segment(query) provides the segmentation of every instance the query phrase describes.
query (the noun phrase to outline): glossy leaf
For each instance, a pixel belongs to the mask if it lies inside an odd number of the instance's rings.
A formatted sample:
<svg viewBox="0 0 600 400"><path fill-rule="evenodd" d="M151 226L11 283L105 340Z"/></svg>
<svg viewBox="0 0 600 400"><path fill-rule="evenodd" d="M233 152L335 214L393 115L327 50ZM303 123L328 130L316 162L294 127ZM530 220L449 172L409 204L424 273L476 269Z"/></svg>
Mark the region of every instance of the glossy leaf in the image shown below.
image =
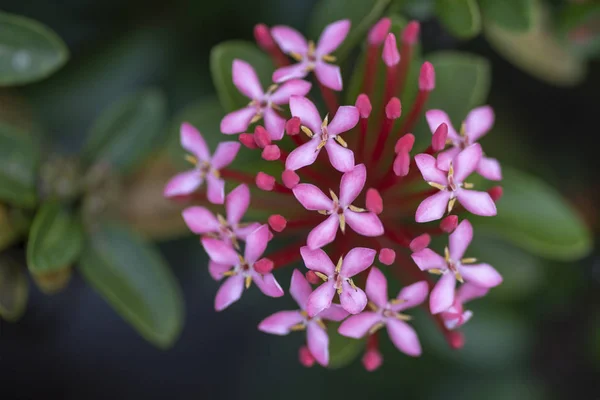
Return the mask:
<svg viewBox="0 0 600 400"><path fill-rule="evenodd" d="M500 1L494 0L480 0L481 11L486 19L492 21L503 28L513 31L519 31L521 32L529 30L533 24L533 14L534 0L504 0Z"/></svg>
<svg viewBox="0 0 600 400"><path fill-rule="evenodd" d="M358 340L340 335L337 331L340 324L336 323L332 323L328 326L329 342L329 362L328 367L334 369L343 367L354 361L362 352L365 346L365 340L363 339Z"/></svg>
<svg viewBox="0 0 600 400"><path fill-rule="evenodd" d="M481 30L481 14L476 0L436 0L436 11L441 21L448 30L454 35L464 39L468 39L477 36Z"/></svg>
<svg viewBox="0 0 600 400"><path fill-rule="evenodd" d="M5 320L12 321L18 320L22 315L26 308L28 297L28 283L24 268L20 264L12 255L2 253L0 256L0 317Z"/></svg>
<svg viewBox="0 0 600 400"><path fill-rule="evenodd" d="M49 76L65 64L69 56L67 47L57 34L42 24L29 18L0 12L0 86L20 85L37 81Z"/></svg>
<svg viewBox="0 0 600 400"><path fill-rule="evenodd" d="M117 225L102 225L93 233L83 252L80 264L80 271L87 282L104 297L107 302L148 341L160 348L167 348L172 346L180 334L183 325L184 311L182 296L178 283L159 252L152 246L146 243L137 235L125 228Z"/></svg>

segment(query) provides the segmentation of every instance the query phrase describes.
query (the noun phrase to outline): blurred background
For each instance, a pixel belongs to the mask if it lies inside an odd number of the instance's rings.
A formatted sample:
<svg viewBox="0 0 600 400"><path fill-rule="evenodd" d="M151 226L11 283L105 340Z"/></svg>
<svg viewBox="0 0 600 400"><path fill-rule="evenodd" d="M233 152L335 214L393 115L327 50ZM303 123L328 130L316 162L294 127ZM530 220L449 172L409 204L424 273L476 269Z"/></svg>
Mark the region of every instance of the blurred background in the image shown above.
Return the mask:
<svg viewBox="0 0 600 400"><path fill-rule="evenodd" d="M506 282L472 307L476 317L464 327L467 341L463 351L451 351L425 315L417 311L415 323L423 344L424 356L412 360L384 344L384 365L374 373L365 372L359 358L343 369L304 368L297 362L297 350L305 338L302 334L274 338L255 329L262 318L291 304L288 297L271 301L254 290L224 313L214 313L212 300L218 284L210 279L205 268L207 260L196 239L190 236L162 241L159 245L183 288L186 311L183 332L173 348L163 352L143 340L75 273L69 286L59 294L48 297L31 284L27 311L18 323L0 322L0 398L7 399L54 398L71 399L136 398L280 399L366 397L381 399L413 398L436 399L599 399L600 395L600 256L598 249L579 261L547 261L496 239L483 237L474 252L498 268ZM95 116L124 94L141 87L156 86L167 94L169 114L174 117L189 104L214 93L209 70L209 51L214 45L226 39L251 39L255 23L286 24L304 30L315 0L231 0L211 1L67 0L56 2L37 0L2 0L1 10L36 19L54 30L66 43L72 55L67 65L49 79L25 87L0 90L0 106L17 107L22 103L44 128L46 149L68 154L80 145ZM492 84L488 103L494 107L498 119L488 146L496 146L495 154L505 163L536 174L560 191L576 208L597 238L600 207L598 124L600 70L597 56L590 58L577 81L532 76L501 56L484 35L463 41L448 32L423 1L412 1L411 15L422 20L423 50L460 49L486 57L492 66ZM539 62L560 63L561 58Z"/></svg>

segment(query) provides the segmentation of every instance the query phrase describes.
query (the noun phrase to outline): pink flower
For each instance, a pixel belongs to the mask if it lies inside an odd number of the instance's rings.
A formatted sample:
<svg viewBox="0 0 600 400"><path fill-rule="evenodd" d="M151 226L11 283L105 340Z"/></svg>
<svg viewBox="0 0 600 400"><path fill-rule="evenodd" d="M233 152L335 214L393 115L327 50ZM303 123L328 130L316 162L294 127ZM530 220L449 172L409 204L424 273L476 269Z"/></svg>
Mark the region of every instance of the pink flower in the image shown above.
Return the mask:
<svg viewBox="0 0 600 400"><path fill-rule="evenodd" d="M196 234L203 235L219 239L232 244L239 249L238 239L245 240L248 235L260 227L259 223L240 223L250 203L250 192L246 184L240 184L226 196L225 205L227 213L226 219L219 214L215 215L205 207L199 206L188 207L182 213L183 218L190 230Z"/></svg>
<svg viewBox="0 0 600 400"><path fill-rule="evenodd" d="M312 291L311 286L302 273L294 269L290 286L290 293L300 308L300 310L286 311L280 311L266 318L259 324L258 329L264 332L277 335L286 335L293 331L302 330L306 330L307 336L307 343L309 351L319 364L327 367L329 360L329 352L328 348L329 340L323 320L340 321L344 319L348 314L340 305L332 304L331 307L310 318L306 310L309 297Z"/></svg>
<svg viewBox="0 0 600 400"><path fill-rule="evenodd" d="M491 265L483 263L473 264L478 260L471 258L462 258L473 237L473 229L471 223L467 220L463 220L449 237L449 245L445 251L445 258L428 248L424 249L412 254L413 260L421 270L443 275L431 292L430 301L430 311L434 314L446 311L454 304L456 281L467 282L483 288L490 288L499 285L502 281L502 277Z"/></svg>
<svg viewBox="0 0 600 400"><path fill-rule="evenodd" d="M243 293L244 287L248 288L253 281L265 295L272 297L283 297L283 291L271 272L262 274L255 270L255 265L266 259L260 259L266 248L270 233L267 225L262 225L246 237L244 257L240 255L226 242L212 238L203 238L202 243L211 260L211 274L215 277L228 277L218 290L215 300L215 310L221 311L239 299Z"/></svg>
<svg viewBox="0 0 600 400"><path fill-rule="evenodd" d="M307 312L309 316L314 316L331 307L333 298L337 290L342 308L352 314L356 314L362 311L367 303L367 298L363 290L355 286L351 278L371 266L375 258L376 251L371 249L359 247L351 249L344 258L340 258L336 266L324 251L320 249L312 250L305 246L299 250L307 268L311 270L324 281L308 298Z"/></svg>
<svg viewBox="0 0 600 400"><path fill-rule="evenodd" d="M440 314L441 317L447 329L452 330L461 326L470 320L473 314L470 310L464 310L463 307L465 303L476 298L485 296L488 292L489 288L480 287L473 284L464 284L457 290L454 303L450 308Z"/></svg>
<svg viewBox="0 0 600 400"><path fill-rule="evenodd" d="M401 312L420 304L426 299L428 292L428 285L424 280L406 287L399 292L397 298L388 300L387 289L387 281L383 273L375 267L371 269L367 279L366 288L367 294L370 301L369 305L372 311L366 311L350 317L340 325L338 332L345 336L358 339L375 332L385 326L392 342L399 350L410 356L419 356L421 352L421 346L415 330L405 322L411 318Z"/></svg>
<svg viewBox="0 0 600 400"><path fill-rule="evenodd" d="M292 116L297 117L302 121L301 129L312 139L293 150L286 159L286 169L294 171L305 166L312 165L317 158L321 149L325 147L330 161L334 168L341 172L350 171L354 166L354 154L347 146L346 142L339 135L355 127L359 120L359 113L357 108L353 106L340 106L330 124L327 117L323 120L314 104L305 97L293 96L290 99L290 108Z"/></svg>
<svg viewBox="0 0 600 400"><path fill-rule="evenodd" d="M287 104L291 95L305 96L310 90L311 86L309 82L301 80L291 80L278 87L274 85L264 92L256 73L250 64L238 59L233 60L232 72L233 82L240 92L252 100L247 107L229 113L222 119L220 127L221 131L226 134L234 134L246 131L250 124L258 121L264 117L266 129L273 140L279 140L283 137L286 120L277 113L280 105Z"/></svg>
<svg viewBox="0 0 600 400"><path fill-rule="evenodd" d="M453 126L447 113L441 110L430 110L426 112L426 118L432 133L444 122L448 128L448 138L453 147L443 152L438 155L437 166L441 169L447 171L450 163L461 150L476 142L488 132L492 127L494 123L494 114L493 109L489 106L482 106L472 110L467 116L461 127L460 133L457 133ZM499 162L495 159L483 156L477 166L477 172L487 179L494 180L502 180L501 168Z"/></svg>
<svg viewBox="0 0 600 400"><path fill-rule="evenodd" d="M327 219L314 228L309 234L307 240L308 247L312 249L321 248L334 240L339 227L344 234L346 223L357 233L364 236L375 237L383 234L385 228L376 214L355 206L351 204L362 191L366 180L366 169L363 164L359 164L351 171L343 174L340 184L340 194L339 199L333 191L329 191L331 198L327 197L320 189L311 184L299 184L293 188L293 193L297 200L308 210L317 211L322 214L328 215Z"/></svg>
<svg viewBox="0 0 600 400"><path fill-rule="evenodd" d="M474 214L484 216L496 216L496 207L494 202L487 192L468 190L473 186L465 181L475 170L479 164L482 152L480 144L473 144L461 151L450 164L447 172L437 167L435 158L427 154L419 154L415 156L415 161L424 179L432 186L441 191L423 200L417 209L415 217L416 222L427 222L440 219L446 210L451 211L456 200L467 210Z"/></svg>
<svg viewBox="0 0 600 400"><path fill-rule="evenodd" d="M346 37L350 29L351 24L349 20L340 20L327 26L321 35L316 46L311 40L307 42L303 35L292 28L285 26L276 26L271 29L272 36L283 52L294 58L298 63L293 65L280 68L273 73L273 81L278 83L295 78L304 78L309 72L314 70L317 79L325 86L337 91L342 90L342 79L339 66L328 64L335 61L335 57L330 54L338 48Z"/></svg>
<svg viewBox="0 0 600 400"><path fill-rule="evenodd" d="M172 197L186 195L190 194L200 187L206 178L207 184L207 197L210 202L216 204L222 204L225 198L224 189L225 184L224 180L220 178L219 170L231 164L235 158L240 148L240 143L236 142L220 142L215 152L211 158L209 149L200 132L189 123L183 123L180 131L182 147L193 155L189 157L190 161L195 164L195 169L178 174L169 181L164 189L164 197Z"/></svg>

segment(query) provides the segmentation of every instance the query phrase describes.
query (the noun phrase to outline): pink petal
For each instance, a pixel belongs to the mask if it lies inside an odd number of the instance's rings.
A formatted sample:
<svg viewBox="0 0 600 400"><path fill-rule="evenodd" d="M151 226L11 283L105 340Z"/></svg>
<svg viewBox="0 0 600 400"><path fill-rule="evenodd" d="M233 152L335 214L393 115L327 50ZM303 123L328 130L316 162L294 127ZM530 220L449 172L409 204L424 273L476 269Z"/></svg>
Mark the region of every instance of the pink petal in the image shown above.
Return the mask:
<svg viewBox="0 0 600 400"><path fill-rule="evenodd" d="M313 211L324 210L333 210L333 201L328 197L317 187L311 184L299 184L293 188L293 193L296 198L302 205L305 209Z"/></svg>
<svg viewBox="0 0 600 400"><path fill-rule="evenodd" d="M425 115L432 135L438 127L443 123L446 123L448 127L448 137L452 140L459 140L460 137L455 130L449 117L445 111L435 109L427 111Z"/></svg>
<svg viewBox="0 0 600 400"><path fill-rule="evenodd" d="M333 136L346 132L354 128L357 124L359 120L360 116L359 112L357 108L353 106L342 106L338 108L332 121L328 125L328 133Z"/></svg>
<svg viewBox="0 0 600 400"><path fill-rule="evenodd" d="M493 126L495 118L493 108L487 105L473 109L467 116L464 121L466 134L470 142L473 143L486 134Z"/></svg>
<svg viewBox="0 0 600 400"><path fill-rule="evenodd" d="M479 298L485 296L489 292L489 288L479 286L474 284L468 283L464 283L457 291L456 298L462 305L474 299Z"/></svg>
<svg viewBox="0 0 600 400"><path fill-rule="evenodd" d="M368 299L380 308L385 308L388 302L387 281L384 274L377 268L373 267L370 271L366 283L366 292Z"/></svg>
<svg viewBox="0 0 600 400"><path fill-rule="evenodd" d="M351 22L348 20L340 20L326 26L319 39L316 49L316 53L319 55L325 55L331 53L336 50L345 39L351 27Z"/></svg>
<svg viewBox="0 0 600 400"><path fill-rule="evenodd" d="M249 264L253 264L261 257L265 250L267 246L269 239L269 232L268 225L265 224L250 234L246 239L245 254L244 254L246 262Z"/></svg>
<svg viewBox="0 0 600 400"><path fill-rule="evenodd" d="M291 280L290 287L290 293L293 298L302 310L306 309L308 298L312 292L312 287L306 279L304 275L298 269L294 269Z"/></svg>
<svg viewBox="0 0 600 400"><path fill-rule="evenodd" d="M327 276L331 276L334 274L335 266L331 260L328 256L323 250L319 249L312 250L307 246L303 246L300 250L301 255L305 265L308 269L319 272L323 273Z"/></svg>
<svg viewBox="0 0 600 400"><path fill-rule="evenodd" d="M224 189L225 185L225 180L215 177L211 172L207 177L207 198L211 203L216 204L223 204L225 199Z"/></svg>
<svg viewBox="0 0 600 400"><path fill-rule="evenodd" d="M426 248L412 254L411 256L413 260L417 265L419 269L423 271L431 269L446 269L447 264L444 258L429 248Z"/></svg>
<svg viewBox="0 0 600 400"><path fill-rule="evenodd" d="M421 346L415 330L407 323L398 319L388 318L386 323L389 337L397 349L410 356L416 357L421 355Z"/></svg>
<svg viewBox="0 0 600 400"><path fill-rule="evenodd" d="M331 306L332 300L334 296L336 291L333 280L329 280L325 282L312 292L308 299L306 310L308 314L311 318L323 311Z"/></svg>
<svg viewBox="0 0 600 400"><path fill-rule="evenodd" d="M442 276L433 289L430 295L430 309L432 314L437 314L447 310L454 302L456 280L454 274L449 272L442 275Z"/></svg>
<svg viewBox="0 0 600 400"><path fill-rule="evenodd" d="M180 134L180 138L182 147L187 151L193 154L201 161L210 161L210 152L208 147L200 132L196 128L190 124L185 122L181 125Z"/></svg>
<svg viewBox="0 0 600 400"><path fill-rule="evenodd" d="M319 134L321 131L321 126L322 120L315 104L305 97L297 96L290 96L290 110L293 117L297 117L301 120L301 124L307 127L315 134Z"/></svg>
<svg viewBox="0 0 600 400"><path fill-rule="evenodd" d="M302 145L298 147L291 152L286 159L285 166L286 170L290 170L294 171L306 166L313 164L317 158L319 154L320 150L317 149L320 143L320 139L317 135L310 140Z"/></svg>
<svg viewBox="0 0 600 400"><path fill-rule="evenodd" d="M452 162L456 156L460 153L460 147L453 147L449 149L438 154L436 166L440 169L444 171L448 171L449 169L450 162Z"/></svg>
<svg viewBox="0 0 600 400"><path fill-rule="evenodd" d="M329 343L329 339L327 334L325 330L315 323L309 323L307 327L307 345L310 351L310 352L318 363L323 366L327 366L329 361L329 353L328 349Z"/></svg>
<svg viewBox="0 0 600 400"><path fill-rule="evenodd" d="M450 256L453 260L458 261L463 258L464 255L473 238L473 229L471 223L465 219L459 224L452 234L449 235L449 248Z"/></svg>
<svg viewBox="0 0 600 400"><path fill-rule="evenodd" d="M495 216L497 212L495 203L487 192L483 192L471 190L460 189L457 193L457 198L461 205L463 205L466 210L476 215L485 216Z"/></svg>
<svg viewBox="0 0 600 400"><path fill-rule="evenodd" d="M237 252L232 248L230 244L225 242L221 240L210 238L203 238L201 242L205 250L208 254L211 260L219 264L231 266L237 265L239 262L239 258Z"/></svg>
<svg viewBox="0 0 600 400"><path fill-rule="evenodd" d="M422 175L424 180L428 182L432 182L445 186L449 183L448 182L447 173L446 173L438 168L436 160L433 156L426 154L417 154L414 158L417 165Z"/></svg>
<svg viewBox="0 0 600 400"><path fill-rule="evenodd" d="M220 224L216 217L210 211L203 207L197 206L193 206L185 209L182 213L183 218L186 224L191 231L196 234L203 234L211 232L219 232Z"/></svg>
<svg viewBox="0 0 600 400"><path fill-rule="evenodd" d="M467 177L473 173L477 167L481 159L482 153L481 146L478 144L474 144L469 146L459 153L453 160L454 172L454 180L461 183L465 181Z"/></svg>
<svg viewBox="0 0 600 400"><path fill-rule="evenodd" d="M382 222L377 215L371 212L354 212L347 208L344 212L346 223L358 234L369 237L375 237L383 235L384 229Z"/></svg>
<svg viewBox="0 0 600 400"><path fill-rule="evenodd" d="M250 192L248 186L245 184L240 184L226 196L226 200L225 204L227 213L227 221L232 226L236 226L240 222L249 206L250 200Z"/></svg>
<svg viewBox="0 0 600 400"><path fill-rule="evenodd" d="M325 148L328 154L329 159L333 167L337 170L341 172L346 172L352 170L354 167L354 155L353 151L340 145L330 138L325 144Z"/></svg>
<svg viewBox="0 0 600 400"><path fill-rule="evenodd" d="M338 322L343 320L349 315L347 311L342 308L340 304L331 304L329 308L325 309L318 314L319 317L326 320Z"/></svg>
<svg viewBox="0 0 600 400"><path fill-rule="evenodd" d="M272 76L272 80L277 83L281 83L289 80L303 78L307 76L310 70L306 62L301 62L288 66L282 67L275 70Z"/></svg>
<svg viewBox="0 0 600 400"><path fill-rule="evenodd" d="M223 168L231 164L237 155L241 145L239 142L221 142L217 147L213 155L211 163L212 168L218 170Z"/></svg>
<svg viewBox="0 0 600 400"><path fill-rule="evenodd" d="M350 250L344 258L341 268L340 275L349 278L358 274L372 265L376 255L376 251L372 249L361 247L357 247Z"/></svg>
<svg viewBox="0 0 600 400"><path fill-rule="evenodd" d="M215 298L215 307L216 311L221 311L229 306L233 303L240 299L244 289L244 277L241 273L228 278L221 286L218 291Z"/></svg>
<svg viewBox="0 0 600 400"><path fill-rule="evenodd" d="M295 80L290 80L284 83L275 90L269 97L272 103L280 105L283 104L288 104L290 100L290 97L294 95L299 96L304 96L308 94L311 88L312 84L307 81L299 79L293 79Z"/></svg>
<svg viewBox="0 0 600 400"><path fill-rule="evenodd" d="M281 140L284 134L286 120L280 116L278 112L273 109L269 107L265 109L263 114L265 125L265 127L269 134L272 140Z"/></svg>
<svg viewBox="0 0 600 400"><path fill-rule="evenodd" d="M465 281L485 288L489 288L497 286L502 283L502 276L489 264L482 263L480 264L462 265L459 270Z"/></svg>
<svg viewBox="0 0 600 400"><path fill-rule="evenodd" d="M281 311L271 315L259 323L258 329L263 332L278 335L286 335L290 333L291 327L303 322L304 318L299 311Z"/></svg>
<svg viewBox="0 0 600 400"><path fill-rule="evenodd" d="M357 287L353 287L346 281L342 281L342 293L339 295L340 299L341 306L347 311L351 314L358 314L364 310L368 302L367 297L363 290Z"/></svg>
<svg viewBox="0 0 600 400"><path fill-rule="evenodd" d="M339 225L339 218L337 214L331 214L328 218L312 229L308 236L307 240L307 244L309 248L313 249L317 249L322 247L330 243L335 239Z"/></svg>
<svg viewBox="0 0 600 400"><path fill-rule="evenodd" d="M209 260L208 270L212 278L217 281L221 280L223 277L225 272L231 269L231 265L221 264L215 262L211 260Z"/></svg>
<svg viewBox="0 0 600 400"><path fill-rule="evenodd" d="M267 295L267 296L276 298L284 295L284 292L272 273L261 275L255 272L252 276L253 281L263 294Z"/></svg>
<svg viewBox="0 0 600 400"><path fill-rule="evenodd" d="M261 100L264 95L263 89L258 77L253 67L248 63L242 60L234 59L232 67L232 74L233 82L240 92L250 99L255 100Z"/></svg>
<svg viewBox="0 0 600 400"><path fill-rule="evenodd" d="M240 227L236 227L233 229L235 234L237 238L242 240L246 240L247 236L259 228L260 228L261 224L257 223L252 223L245 225L245 224Z"/></svg>
<svg viewBox="0 0 600 400"><path fill-rule="evenodd" d="M341 335L352 338L359 339L367 335L370 329L377 323L381 321L381 317L378 313L366 311L359 314L351 316L342 323L338 329L338 331Z"/></svg>
<svg viewBox="0 0 600 400"><path fill-rule="evenodd" d="M271 35L280 48L285 53L289 53L293 52L302 55L308 52L308 45L306 40L303 35L293 28L285 26L274 26L271 30Z"/></svg>
<svg viewBox="0 0 600 400"><path fill-rule="evenodd" d="M429 287L426 281L420 281L403 288L398 295L396 299L402 300L402 302L394 305L392 305L391 309L397 312L400 312L417 306L424 302L427 297L429 293Z"/></svg>
<svg viewBox="0 0 600 400"><path fill-rule="evenodd" d="M429 197L422 201L418 207L415 216L415 221L421 223L433 221L442 218L447 208L448 203L452 194L447 191L441 191Z"/></svg>
<svg viewBox="0 0 600 400"><path fill-rule="evenodd" d="M256 114L256 108L253 106L249 106L229 113L221 120L220 127L221 132L225 134L235 134L245 132L248 128L252 119Z"/></svg>
<svg viewBox="0 0 600 400"><path fill-rule="evenodd" d="M189 194L193 192L202 184L203 180L200 174L197 170L190 170L176 175L166 184L163 195L166 197L172 197Z"/></svg>
<svg viewBox="0 0 600 400"><path fill-rule="evenodd" d="M500 163L495 159L482 156L477 168L477 173L487 179L492 180L502 180L502 173Z"/></svg>
<svg viewBox="0 0 600 400"><path fill-rule="evenodd" d="M314 72L316 76L320 83L329 88L336 91L342 91L343 85L340 67L336 65L329 64L321 61L317 61Z"/></svg>
<svg viewBox="0 0 600 400"><path fill-rule="evenodd" d="M340 193L339 201L342 206L349 206L356 199L363 189L366 181L366 168L364 164L357 165L351 170L343 174L340 183Z"/></svg>

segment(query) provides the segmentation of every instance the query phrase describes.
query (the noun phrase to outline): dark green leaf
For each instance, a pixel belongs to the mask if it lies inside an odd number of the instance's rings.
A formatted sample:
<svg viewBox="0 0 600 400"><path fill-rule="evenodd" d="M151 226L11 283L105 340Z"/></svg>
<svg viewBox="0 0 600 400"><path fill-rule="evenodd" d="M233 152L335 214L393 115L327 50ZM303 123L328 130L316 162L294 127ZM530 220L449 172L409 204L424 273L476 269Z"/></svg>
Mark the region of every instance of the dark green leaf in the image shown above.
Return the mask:
<svg viewBox="0 0 600 400"><path fill-rule="evenodd" d="M50 75L64 65L69 57L68 49L62 40L49 28L31 19L5 13L0 13L0 86L17 85L29 83L42 79Z"/></svg>
<svg viewBox="0 0 600 400"><path fill-rule="evenodd" d="M574 52L579 55L590 58L600 56L600 33L596 27L600 18L600 3L596 2L594 3L590 2L588 3L576 4L572 3L567 5L558 16L558 29L562 36L567 40Z"/></svg>
<svg viewBox="0 0 600 400"><path fill-rule="evenodd" d="M83 150L83 157L91 163L98 162L106 162L121 172L129 172L147 157L157 143L159 137L163 131L166 115L166 101L163 94L155 89L149 89L126 96L112 105L99 116L92 126L88 140Z"/></svg>
<svg viewBox="0 0 600 400"><path fill-rule="evenodd" d="M14 321L20 318L25 311L28 298L28 283L24 268L10 255L3 253L0 256L0 317L9 321Z"/></svg>
<svg viewBox="0 0 600 400"><path fill-rule="evenodd" d="M221 104L226 112L230 112L237 109L245 107L251 101L240 93L233 83L232 78L232 66L234 59L240 59L246 61L255 69L264 89L268 88L272 81L271 79L274 68L271 59L253 44L249 42L239 41L230 41L221 43L213 48L210 55L210 65L213 81Z"/></svg>
<svg viewBox="0 0 600 400"><path fill-rule="evenodd" d="M123 227L115 225L103 225L94 232L82 255L80 270L87 282L99 292L112 307L146 339L158 347L163 348L171 347L180 334L183 325L184 309L182 297L178 283L159 252L152 246L144 242L140 237Z"/></svg>
<svg viewBox="0 0 600 400"><path fill-rule="evenodd" d="M48 202L41 205L34 218L29 235L27 246L27 262L29 270L36 275L42 275L66 269L76 261L80 254L84 238L82 226L80 220L76 217L63 205L57 202Z"/></svg>
<svg viewBox="0 0 600 400"><path fill-rule="evenodd" d="M328 327L329 339L329 352L330 358L328 367L334 369L343 367L349 364L356 359L363 350L365 346L365 340L361 339L359 340L346 337L341 335L337 332L339 324L333 323Z"/></svg>
<svg viewBox="0 0 600 400"><path fill-rule="evenodd" d="M591 250L592 242L589 230L573 209L554 188L533 176L508 167L503 167L504 178L502 182L504 194L497 204L498 215L492 218L486 218L482 217L474 218L477 229L495 234L512 243L529 251L548 258L568 261L577 259L587 254Z"/></svg>
<svg viewBox="0 0 600 400"><path fill-rule="evenodd" d="M477 36L481 30L481 14L476 0L436 0L436 11L441 21L450 32L456 36L464 39L468 39Z"/></svg>
<svg viewBox="0 0 600 400"><path fill-rule="evenodd" d="M30 211L17 208L10 208L0 203L0 251L2 251L26 235L29 228L32 222L32 216Z"/></svg>
<svg viewBox="0 0 600 400"><path fill-rule="evenodd" d="M390 0L320 0L315 6L311 15L307 39L317 42L325 27L329 24L338 20L347 19L351 21L351 29L345 40L335 52L339 62L343 61L354 47L365 40L367 32L371 27L381 16L383 12L390 2Z"/></svg>
<svg viewBox="0 0 600 400"><path fill-rule="evenodd" d="M506 29L514 31L527 31L533 26L533 4L534 0L504 0L500 1L494 0L480 0L480 4L483 15L487 19Z"/></svg>

